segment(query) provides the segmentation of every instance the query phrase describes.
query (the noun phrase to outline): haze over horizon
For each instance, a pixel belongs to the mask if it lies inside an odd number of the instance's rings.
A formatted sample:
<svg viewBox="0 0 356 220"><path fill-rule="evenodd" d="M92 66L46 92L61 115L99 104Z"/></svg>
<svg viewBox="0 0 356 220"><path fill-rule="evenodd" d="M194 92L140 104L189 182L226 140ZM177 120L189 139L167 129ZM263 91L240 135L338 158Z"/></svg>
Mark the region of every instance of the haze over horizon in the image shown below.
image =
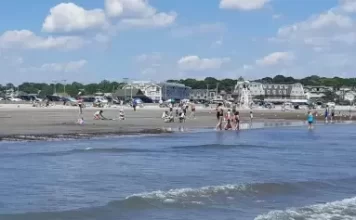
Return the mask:
<svg viewBox="0 0 356 220"><path fill-rule="evenodd" d="M256 79L266 77L273 77L278 74L300 78L312 75L331 77L355 78L356 53L353 47L356 43L356 0L291 1L277 0L219 0L189 1L139 0L100 0L93 2L74 0L70 2L51 0L36 3L17 0L5 0L0 10L0 18L4 21L0 26L0 83L45 82L50 84L53 80L70 82L77 81L82 83L99 82L104 79L119 81L124 78L139 80L158 80L213 77L218 78L235 78Z"/></svg>

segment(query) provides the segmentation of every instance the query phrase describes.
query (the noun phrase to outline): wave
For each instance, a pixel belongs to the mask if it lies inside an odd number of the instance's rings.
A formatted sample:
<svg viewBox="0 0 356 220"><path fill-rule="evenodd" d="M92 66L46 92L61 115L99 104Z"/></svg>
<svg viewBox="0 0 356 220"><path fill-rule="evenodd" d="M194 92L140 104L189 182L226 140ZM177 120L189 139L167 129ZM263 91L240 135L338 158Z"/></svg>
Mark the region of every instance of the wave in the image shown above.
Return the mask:
<svg viewBox="0 0 356 220"><path fill-rule="evenodd" d="M284 220L282 219L291 220L321 220L319 219L328 220L340 219L345 220L352 220L356 219L356 197L345 199L340 201L328 202L330 203L312 205L301 208L291 208L284 211L272 211L266 214L260 215L255 218L255 220L272 220L279 219Z"/></svg>
<svg viewBox="0 0 356 220"><path fill-rule="evenodd" d="M180 146L175 146L171 148L176 149L222 149L239 148L266 148L267 146L258 145L246 144L226 144L228 145L220 144L201 144L203 145L198 145Z"/></svg>
<svg viewBox="0 0 356 220"><path fill-rule="evenodd" d="M206 186L198 188L184 188L172 189L165 191L161 190L130 195L120 200L114 200L103 206L66 211L30 213L6 215L0 215L0 220L34 219L38 220L43 219L49 219L48 216L54 216L58 220L64 220L73 219L74 215L76 220L85 219L89 216L93 219L117 219L118 216L127 212L148 209L160 209L164 208L185 209L195 209L218 206L223 208L225 204L233 204L247 198L255 198L259 196L280 195L293 193L298 194L307 188L311 190L326 188L345 181L340 179L333 182L335 183L328 183L328 181L311 181L288 183L261 183L239 184L231 184L212 186ZM256 220L283 219L284 216L293 216L287 219L309 219L307 218L291 218L294 216L309 215L315 215L320 216L323 210L329 211L321 205L313 206L295 210L277 211L271 212L257 217ZM356 214L356 198L350 200L346 200L335 204L331 203L323 206L334 208L336 212L343 212L339 207L344 206L347 208L347 212Z"/></svg>
<svg viewBox="0 0 356 220"><path fill-rule="evenodd" d="M23 154L22 156L65 156L75 154L81 154L100 153L136 153L159 152L154 150L131 148L86 148L84 149L75 149L67 151L42 152L36 153Z"/></svg>

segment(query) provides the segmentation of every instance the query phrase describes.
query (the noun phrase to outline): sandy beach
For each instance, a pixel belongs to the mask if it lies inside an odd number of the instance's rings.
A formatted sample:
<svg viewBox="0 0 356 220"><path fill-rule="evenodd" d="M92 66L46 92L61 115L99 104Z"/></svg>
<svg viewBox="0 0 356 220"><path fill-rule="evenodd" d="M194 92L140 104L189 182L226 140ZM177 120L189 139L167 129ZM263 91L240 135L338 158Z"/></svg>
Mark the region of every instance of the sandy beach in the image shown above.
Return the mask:
<svg viewBox="0 0 356 220"><path fill-rule="evenodd" d="M76 124L79 117L79 111L77 107L68 107L58 106L47 108L35 108L28 105L0 105L0 140L14 139L35 140L46 138L53 138L66 137L70 138L91 137L106 135L148 134L155 134L171 132L181 127L188 129L213 128L216 124L215 109L207 108L198 108L195 119L188 118L185 123L164 123L161 118L164 108L140 108L135 112L129 108L125 108L125 114L126 120L101 120L103 121L93 120L93 113L99 109L90 107L83 110L83 116L85 121L83 125ZM293 110L284 112L279 109L254 109L254 122L269 122L292 121L297 121L301 122L306 120L306 114L307 110ZM119 107L115 108L104 108L104 116L111 119L118 118L119 111ZM242 123L250 123L249 110L240 110ZM339 116L336 120L350 120L350 116ZM318 120L323 120L322 114L323 110L319 110L319 115ZM350 113L345 109L340 112L345 115ZM351 120L355 120L354 116Z"/></svg>

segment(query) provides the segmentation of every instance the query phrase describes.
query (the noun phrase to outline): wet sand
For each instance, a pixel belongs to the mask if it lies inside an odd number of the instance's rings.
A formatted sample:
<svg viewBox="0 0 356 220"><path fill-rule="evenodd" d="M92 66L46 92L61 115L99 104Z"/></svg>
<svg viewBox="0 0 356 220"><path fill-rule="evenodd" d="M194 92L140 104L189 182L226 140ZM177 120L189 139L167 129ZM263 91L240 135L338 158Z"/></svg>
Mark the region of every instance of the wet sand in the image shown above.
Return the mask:
<svg viewBox="0 0 356 220"><path fill-rule="evenodd" d="M215 113L212 109L198 109L196 115L196 119L192 119L188 118L185 123L164 123L161 117L164 109L139 109L135 112L131 109L125 109L126 120L103 120L101 121L93 120L93 113L98 110L93 108L89 109L84 109L83 116L85 121L83 125L77 125L77 121L79 113L77 108L35 108L31 109L17 108L0 108L0 140L37 140L55 138L88 138L106 135L154 134L169 133L176 129L183 127L187 129L214 128L217 123ZM297 121L301 122L306 120L306 110L295 110L288 112L284 112L272 109L273 110L253 110L254 114L254 122L268 122ZM117 118L120 110L116 108L104 109L104 116L111 119ZM242 124L250 122L249 115L249 110L240 110ZM349 117L342 117L343 120L349 120ZM318 116L318 120L323 120L322 116Z"/></svg>

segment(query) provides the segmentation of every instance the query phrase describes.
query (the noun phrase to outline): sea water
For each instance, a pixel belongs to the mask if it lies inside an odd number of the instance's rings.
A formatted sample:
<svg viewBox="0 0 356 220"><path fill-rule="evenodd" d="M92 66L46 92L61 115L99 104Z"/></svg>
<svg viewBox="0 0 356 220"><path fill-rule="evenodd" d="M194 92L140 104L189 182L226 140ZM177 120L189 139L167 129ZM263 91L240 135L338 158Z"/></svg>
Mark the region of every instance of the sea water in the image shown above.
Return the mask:
<svg viewBox="0 0 356 220"><path fill-rule="evenodd" d="M308 131L306 127L289 127L245 130L238 132L230 131L224 132L206 131L159 135L155 136L108 138L92 140L25 142L0 142L0 220L101 220L136 219L149 220L153 219L178 220L215 220L246 219L267 220L274 219L279 220L356 219L356 126L352 124L348 125L318 125L314 131Z"/></svg>

